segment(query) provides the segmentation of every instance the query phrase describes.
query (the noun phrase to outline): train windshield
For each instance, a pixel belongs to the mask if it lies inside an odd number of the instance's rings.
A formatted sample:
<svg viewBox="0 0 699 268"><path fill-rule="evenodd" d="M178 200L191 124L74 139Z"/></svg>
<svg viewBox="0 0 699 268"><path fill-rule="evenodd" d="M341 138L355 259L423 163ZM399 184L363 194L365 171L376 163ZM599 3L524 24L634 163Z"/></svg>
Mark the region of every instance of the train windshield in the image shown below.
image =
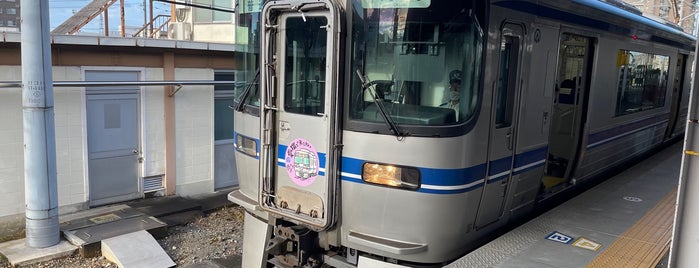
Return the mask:
<svg viewBox="0 0 699 268"><path fill-rule="evenodd" d="M483 34L473 14L473 4L467 1L410 0L390 1L368 0L355 0L352 36L351 88L349 98L349 119L357 123L366 122L382 123L388 119L400 127L441 126L456 125L467 121L474 113L478 104L482 45Z"/></svg>
<svg viewBox="0 0 699 268"><path fill-rule="evenodd" d="M242 48L241 59L243 69L236 72L235 81L244 83L236 85L235 98L235 105L237 110L244 110L249 113L257 115L260 103L259 94L259 55L260 13L262 1L245 1L241 4L235 4L240 6L236 15L235 39L238 46Z"/></svg>

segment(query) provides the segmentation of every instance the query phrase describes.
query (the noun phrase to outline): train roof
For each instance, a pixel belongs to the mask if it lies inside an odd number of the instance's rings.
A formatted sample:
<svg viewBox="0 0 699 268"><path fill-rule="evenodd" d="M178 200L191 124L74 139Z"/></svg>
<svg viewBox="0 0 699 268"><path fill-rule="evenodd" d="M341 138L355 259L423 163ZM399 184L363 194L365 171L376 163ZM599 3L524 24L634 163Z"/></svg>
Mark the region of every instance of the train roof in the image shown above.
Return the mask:
<svg viewBox="0 0 699 268"><path fill-rule="evenodd" d="M503 1L493 1L493 4L500 6L533 14L539 16L559 20L589 27L609 32L658 43L693 51L696 38L684 32L680 28L663 23L641 15L638 10L627 5L621 5L611 0L604 1L596 0L549 1L545 0L532 1L528 0L507 0Z"/></svg>

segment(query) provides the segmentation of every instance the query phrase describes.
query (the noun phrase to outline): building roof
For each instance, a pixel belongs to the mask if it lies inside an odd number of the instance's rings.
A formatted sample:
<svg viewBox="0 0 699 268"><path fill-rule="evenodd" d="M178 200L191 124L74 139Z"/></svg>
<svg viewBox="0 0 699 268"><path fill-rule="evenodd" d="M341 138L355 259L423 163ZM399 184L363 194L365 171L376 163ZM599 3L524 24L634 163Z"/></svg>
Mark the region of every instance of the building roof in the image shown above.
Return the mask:
<svg viewBox="0 0 699 268"><path fill-rule="evenodd" d="M215 43L165 39L156 39L136 37L122 37L100 36L72 35L59 35L51 34L51 44L70 45L104 46L121 47L163 48L170 49L183 49L209 51L232 52L239 52L243 51L243 46L235 44ZM21 41L21 33L17 32L0 32L0 44L5 43L15 43L19 44Z"/></svg>

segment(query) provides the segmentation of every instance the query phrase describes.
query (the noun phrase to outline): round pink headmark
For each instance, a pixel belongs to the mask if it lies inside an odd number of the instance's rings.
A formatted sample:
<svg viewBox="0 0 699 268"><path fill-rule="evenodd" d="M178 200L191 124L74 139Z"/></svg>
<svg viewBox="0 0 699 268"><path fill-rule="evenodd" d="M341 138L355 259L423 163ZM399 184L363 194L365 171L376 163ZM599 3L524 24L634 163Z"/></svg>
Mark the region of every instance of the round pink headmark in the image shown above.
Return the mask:
<svg viewBox="0 0 699 268"><path fill-rule="evenodd" d="M318 153L310 142L304 139L297 138L288 145L285 155L285 164L287 172L289 176L295 184L305 187L313 183L319 172L319 160Z"/></svg>

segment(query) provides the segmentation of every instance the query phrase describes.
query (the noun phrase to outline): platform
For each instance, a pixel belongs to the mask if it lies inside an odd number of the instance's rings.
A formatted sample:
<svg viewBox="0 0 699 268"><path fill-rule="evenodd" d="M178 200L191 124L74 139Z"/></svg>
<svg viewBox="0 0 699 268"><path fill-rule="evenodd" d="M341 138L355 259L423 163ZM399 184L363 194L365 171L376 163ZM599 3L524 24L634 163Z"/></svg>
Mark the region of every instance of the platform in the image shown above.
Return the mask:
<svg viewBox="0 0 699 268"><path fill-rule="evenodd" d="M447 266L448 267L577 267L655 267L669 249L676 202L676 193L682 156L682 143L678 142L574 198L509 232Z"/></svg>

